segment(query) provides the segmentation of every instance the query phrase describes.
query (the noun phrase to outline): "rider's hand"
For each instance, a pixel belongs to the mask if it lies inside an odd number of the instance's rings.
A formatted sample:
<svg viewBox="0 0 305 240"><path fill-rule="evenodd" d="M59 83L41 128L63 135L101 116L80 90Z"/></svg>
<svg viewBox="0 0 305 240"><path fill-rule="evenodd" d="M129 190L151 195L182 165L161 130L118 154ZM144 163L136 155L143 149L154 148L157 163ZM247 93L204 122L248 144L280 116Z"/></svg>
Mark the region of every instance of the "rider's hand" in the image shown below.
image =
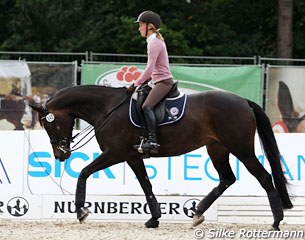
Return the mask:
<svg viewBox="0 0 305 240"><path fill-rule="evenodd" d="M133 85L135 84L133 84L129 86L126 90L127 93L131 95L135 90L137 88Z"/></svg>

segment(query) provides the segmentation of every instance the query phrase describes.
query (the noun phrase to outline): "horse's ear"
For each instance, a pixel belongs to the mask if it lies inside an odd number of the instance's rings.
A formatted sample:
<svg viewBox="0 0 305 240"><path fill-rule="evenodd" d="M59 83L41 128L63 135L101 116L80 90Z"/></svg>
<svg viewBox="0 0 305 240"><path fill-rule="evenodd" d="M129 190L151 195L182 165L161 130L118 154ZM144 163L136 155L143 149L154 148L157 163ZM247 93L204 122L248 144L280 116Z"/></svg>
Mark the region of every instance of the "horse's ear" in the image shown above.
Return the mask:
<svg viewBox="0 0 305 240"><path fill-rule="evenodd" d="M33 104L29 104L30 107L34 110L38 112L42 112L43 110L43 109L41 105Z"/></svg>
<svg viewBox="0 0 305 240"><path fill-rule="evenodd" d="M278 99L278 106L280 111L283 118L288 119L295 117L295 111L292 98L290 91L288 87L284 82L280 81L279 80Z"/></svg>

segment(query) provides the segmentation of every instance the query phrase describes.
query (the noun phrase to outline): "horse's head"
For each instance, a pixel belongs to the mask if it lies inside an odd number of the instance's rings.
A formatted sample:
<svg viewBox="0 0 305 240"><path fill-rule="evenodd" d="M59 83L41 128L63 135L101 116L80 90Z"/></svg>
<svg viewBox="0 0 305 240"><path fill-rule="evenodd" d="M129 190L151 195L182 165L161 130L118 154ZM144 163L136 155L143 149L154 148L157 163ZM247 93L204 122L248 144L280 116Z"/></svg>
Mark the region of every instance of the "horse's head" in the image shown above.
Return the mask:
<svg viewBox="0 0 305 240"><path fill-rule="evenodd" d="M39 119L40 123L45 129L50 139L51 144L53 149L54 157L62 161L66 160L71 155L70 144L72 140L72 132L74 124L74 119L64 109L56 110L48 110L45 106L40 106L30 105L33 109L39 113Z"/></svg>

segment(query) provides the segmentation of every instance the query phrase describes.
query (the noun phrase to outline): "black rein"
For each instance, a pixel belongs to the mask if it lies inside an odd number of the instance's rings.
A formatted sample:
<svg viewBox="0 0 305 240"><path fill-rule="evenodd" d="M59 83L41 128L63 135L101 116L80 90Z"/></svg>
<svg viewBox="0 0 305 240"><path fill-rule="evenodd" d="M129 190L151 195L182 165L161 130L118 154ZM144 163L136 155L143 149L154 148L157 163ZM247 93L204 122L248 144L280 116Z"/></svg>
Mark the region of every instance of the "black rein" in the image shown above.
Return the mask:
<svg viewBox="0 0 305 240"><path fill-rule="evenodd" d="M88 126L80 132L70 138L66 137L62 137L60 130L60 126L57 124L55 116L51 113L48 110L46 106L43 106L43 110L45 114L46 115L39 120L45 119L50 123L54 123L56 135L56 140L52 139L50 139L52 144L53 143L57 143L58 144L57 148L64 152L68 152L67 151L71 152L75 151L79 149L85 145L95 137L95 134L89 138L86 142L79 146L80 147L74 148L81 142L95 129L92 125ZM111 117L114 112L129 98L130 98L130 95L128 95L120 102L108 112L105 114L103 123L102 125L98 127L96 131L99 131L104 128L106 124ZM73 142L75 138L84 134L87 132L86 135L81 138L72 148L72 149L68 148L69 144Z"/></svg>

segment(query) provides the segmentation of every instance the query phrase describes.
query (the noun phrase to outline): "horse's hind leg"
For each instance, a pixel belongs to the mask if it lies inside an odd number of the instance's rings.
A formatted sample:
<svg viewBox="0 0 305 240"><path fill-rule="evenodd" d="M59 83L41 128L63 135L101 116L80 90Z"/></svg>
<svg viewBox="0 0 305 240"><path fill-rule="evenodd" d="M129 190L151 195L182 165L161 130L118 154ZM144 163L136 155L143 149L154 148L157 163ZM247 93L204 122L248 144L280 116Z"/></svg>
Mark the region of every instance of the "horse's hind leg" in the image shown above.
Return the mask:
<svg viewBox="0 0 305 240"><path fill-rule="evenodd" d="M147 175L147 172L145 168L143 160L139 159L135 159L134 161L127 161L127 162L137 177L138 180L145 194L147 202L149 206L152 217L152 218L148 220L144 225L148 228L154 228L158 227L159 223L158 219L161 217L161 211L159 203L158 203L152 190L152 186L149 179Z"/></svg>
<svg viewBox="0 0 305 240"><path fill-rule="evenodd" d="M213 164L219 175L220 180L219 185L212 190L208 195L203 198L197 206L196 212L193 218L193 226L196 226L203 222L204 220L203 214L212 204L229 186L233 184L236 180L229 163L229 151L219 143L213 143L208 145L207 146L207 150Z"/></svg>
<svg viewBox="0 0 305 240"><path fill-rule="evenodd" d="M272 213L273 214L274 222L272 226L273 230L279 230L279 226L281 219L282 221L284 216L283 213L283 209L281 200L278 193L273 184L272 178L271 176L259 162L253 152L252 156L248 157L245 157L237 156L240 160L246 167L249 172L256 178L267 193L268 198Z"/></svg>

